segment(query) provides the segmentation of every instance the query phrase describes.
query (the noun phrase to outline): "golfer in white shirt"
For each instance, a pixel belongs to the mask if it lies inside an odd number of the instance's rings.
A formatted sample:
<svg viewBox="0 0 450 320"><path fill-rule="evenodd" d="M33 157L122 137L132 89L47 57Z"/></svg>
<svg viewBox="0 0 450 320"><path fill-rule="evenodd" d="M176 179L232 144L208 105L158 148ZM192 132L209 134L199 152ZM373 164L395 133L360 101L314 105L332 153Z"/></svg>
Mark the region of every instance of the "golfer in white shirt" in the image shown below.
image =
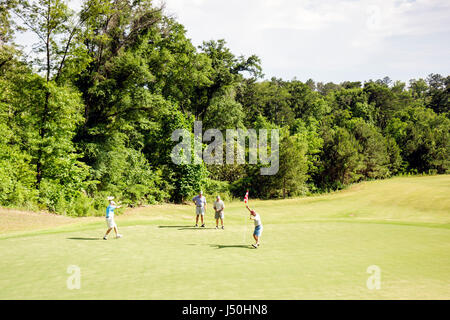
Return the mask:
<svg viewBox="0 0 450 320"><path fill-rule="evenodd" d="M253 210L246 206L246 207L250 212L250 219L253 220L254 220L255 229L254 230L253 236L256 242L256 243L252 245L254 248L258 248L260 239L263 229L263 227L260 215Z"/></svg>
<svg viewBox="0 0 450 320"><path fill-rule="evenodd" d="M221 221L221 225L223 230L224 228L224 210L225 206L219 195L216 198L216 202L215 200L214 205L216 224L216 229L218 229L218 224L220 218Z"/></svg>

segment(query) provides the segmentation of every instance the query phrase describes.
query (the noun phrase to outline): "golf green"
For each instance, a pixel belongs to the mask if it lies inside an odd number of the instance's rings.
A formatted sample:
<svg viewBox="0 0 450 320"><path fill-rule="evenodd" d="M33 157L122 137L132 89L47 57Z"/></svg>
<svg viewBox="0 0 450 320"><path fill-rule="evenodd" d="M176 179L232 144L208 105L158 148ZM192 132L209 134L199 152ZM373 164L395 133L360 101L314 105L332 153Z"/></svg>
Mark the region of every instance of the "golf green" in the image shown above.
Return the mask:
<svg viewBox="0 0 450 320"><path fill-rule="evenodd" d="M450 175L425 177L401 178L357 184L345 191L314 197L273 201L250 200L250 205L260 213L264 226L260 249L251 248L253 226L242 202L227 203L224 230L216 230L211 204L206 216L206 228L194 228L194 206L163 205L129 210L115 219L124 238L101 240L106 226L102 218L66 218L69 222L62 225L46 228L3 231L0 235L0 299L450 299ZM378 270L379 288L366 285L373 275L368 269L371 265ZM73 278L70 265L79 271L79 289L68 286ZM5 212L0 212L0 225L6 216ZM24 214L20 221L28 219Z"/></svg>

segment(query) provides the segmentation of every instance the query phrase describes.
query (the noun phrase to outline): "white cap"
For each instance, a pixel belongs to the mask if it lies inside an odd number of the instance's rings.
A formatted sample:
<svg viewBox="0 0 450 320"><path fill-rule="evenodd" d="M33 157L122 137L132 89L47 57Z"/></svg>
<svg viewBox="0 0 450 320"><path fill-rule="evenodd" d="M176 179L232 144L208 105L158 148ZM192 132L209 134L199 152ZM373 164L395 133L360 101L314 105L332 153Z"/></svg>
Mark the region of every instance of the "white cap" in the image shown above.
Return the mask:
<svg viewBox="0 0 450 320"><path fill-rule="evenodd" d="M110 201L111 201L115 198L113 196L109 196L106 198Z"/></svg>
<svg viewBox="0 0 450 320"><path fill-rule="evenodd" d="M219 199L220 199L220 195L217 195L216 198Z"/></svg>

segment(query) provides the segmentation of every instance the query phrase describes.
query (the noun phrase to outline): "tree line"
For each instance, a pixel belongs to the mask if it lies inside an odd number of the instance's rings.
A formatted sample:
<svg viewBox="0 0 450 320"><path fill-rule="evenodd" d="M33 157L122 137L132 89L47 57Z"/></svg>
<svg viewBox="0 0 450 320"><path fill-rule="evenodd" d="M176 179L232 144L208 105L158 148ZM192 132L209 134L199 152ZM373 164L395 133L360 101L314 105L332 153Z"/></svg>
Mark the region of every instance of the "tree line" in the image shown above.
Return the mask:
<svg viewBox="0 0 450 320"><path fill-rule="evenodd" d="M251 189L251 197L268 198L290 197L337 190L355 182L404 174L447 174L450 168L449 109L450 76L431 74L425 79L411 79L408 84L386 78L373 81L333 83L277 79L265 80L260 59L254 55L247 57L234 55L223 40L209 40L196 48L187 37L185 27L166 14L163 6L158 6L149 0L84 0L79 11L72 10L64 0L2 0L0 10L0 205L45 210L70 215L82 216L103 213L105 198L111 194L131 206L167 202L182 202L201 189L210 194L220 193L224 198L241 197L244 189ZM204 130L211 128L222 130L229 128L278 129L280 133L279 170L275 176L261 176L259 164L233 165L173 164L170 153L176 143L171 140L171 133L178 128L192 131L195 120L202 120ZM23 30L34 34L33 55L26 55L15 42Z"/></svg>

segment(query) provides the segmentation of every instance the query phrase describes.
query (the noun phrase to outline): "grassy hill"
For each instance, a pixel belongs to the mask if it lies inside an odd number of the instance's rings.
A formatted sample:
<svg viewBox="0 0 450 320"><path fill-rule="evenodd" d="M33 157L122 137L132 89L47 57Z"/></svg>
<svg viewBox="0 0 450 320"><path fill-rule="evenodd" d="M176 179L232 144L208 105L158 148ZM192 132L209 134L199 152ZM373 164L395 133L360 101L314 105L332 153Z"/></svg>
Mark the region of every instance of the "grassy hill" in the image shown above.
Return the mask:
<svg viewBox="0 0 450 320"><path fill-rule="evenodd" d="M105 241L101 239L106 226L102 217L77 218L0 209L0 299L300 299L450 299L450 175L440 176L404 177L358 184L343 191L314 197L268 201L250 200L250 205L260 213L264 226L261 248L251 249L253 227L242 202L226 203L226 230L214 230L211 198L206 218L207 229L194 228L194 207L184 205L160 205L128 210L115 219L124 238ZM81 271L81 290L69 290L66 285L69 265L77 265ZM367 267L377 265L381 271L381 289L369 290L366 285L369 275Z"/></svg>

